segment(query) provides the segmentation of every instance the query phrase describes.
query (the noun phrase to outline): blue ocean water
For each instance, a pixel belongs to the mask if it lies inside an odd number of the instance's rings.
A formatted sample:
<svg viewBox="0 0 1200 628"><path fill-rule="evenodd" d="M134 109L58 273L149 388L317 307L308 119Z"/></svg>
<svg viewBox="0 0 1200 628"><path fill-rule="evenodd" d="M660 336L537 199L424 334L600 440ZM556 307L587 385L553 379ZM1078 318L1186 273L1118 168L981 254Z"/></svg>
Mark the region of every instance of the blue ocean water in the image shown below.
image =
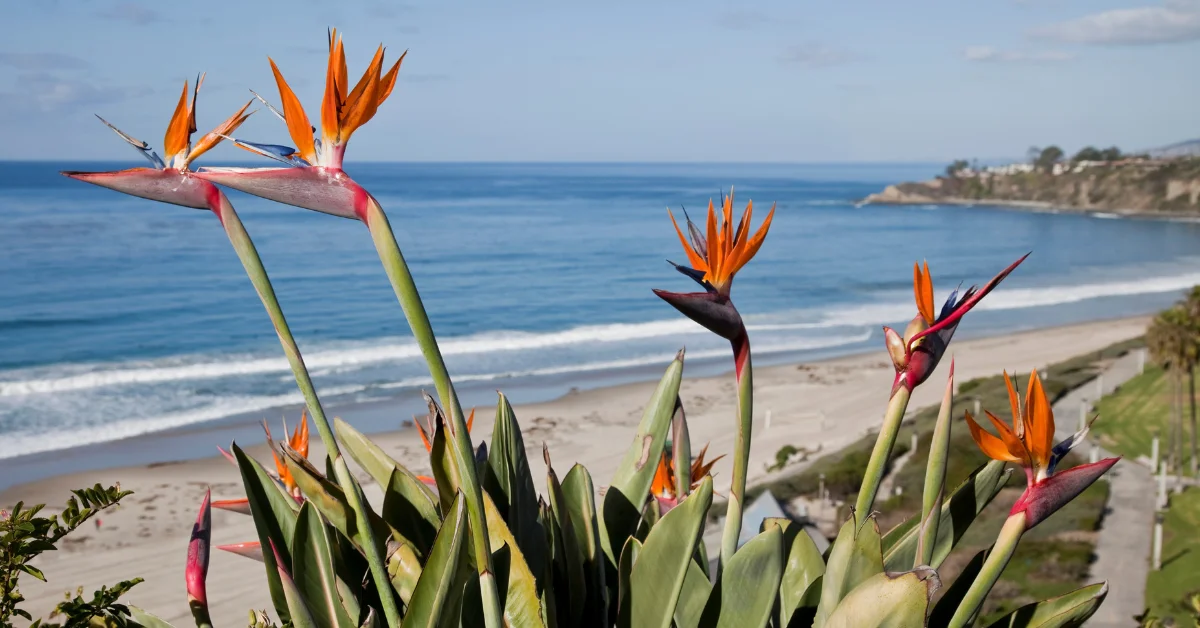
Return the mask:
<svg viewBox="0 0 1200 628"><path fill-rule="evenodd" d="M387 208L457 382L481 390L542 383L542 395L556 394L664 363L685 344L692 363L726 364L726 347L656 298L650 288L695 289L664 260L685 260L666 214L667 206L701 216L707 201L735 184L735 207L753 198L756 226L773 202L779 203L774 225L757 258L738 275L733 293L751 329L758 363L858 351L881 343L880 324L901 324L912 316L911 263L928 259L941 300L958 284L982 283L1025 251L1032 257L964 323L960 334L977 335L1155 311L1200 280L1200 224L973 207L856 207L853 201L896 181L930 177L936 165L386 164L355 164L349 172ZM2 163L0 178L0 459L214 422L233 416L277 416L279 407L298 411L299 397L267 318L213 215L125 196L60 177L60 169L111 169L124 164ZM383 400L429 385L425 368L362 224L229 193L255 240L323 397L331 405Z"/></svg>

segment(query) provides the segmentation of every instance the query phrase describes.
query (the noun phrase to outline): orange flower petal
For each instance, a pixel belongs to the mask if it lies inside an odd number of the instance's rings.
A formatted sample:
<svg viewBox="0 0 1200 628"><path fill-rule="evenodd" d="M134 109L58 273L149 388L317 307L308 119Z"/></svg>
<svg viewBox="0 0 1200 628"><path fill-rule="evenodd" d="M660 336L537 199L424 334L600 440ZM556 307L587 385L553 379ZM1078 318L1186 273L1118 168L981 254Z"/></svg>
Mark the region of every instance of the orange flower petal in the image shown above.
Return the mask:
<svg viewBox="0 0 1200 628"><path fill-rule="evenodd" d="M188 85L186 80L179 101L170 121L164 137L164 149L168 163L176 155L186 150L189 137L189 127L191 123L189 109L187 105Z"/></svg>
<svg viewBox="0 0 1200 628"><path fill-rule="evenodd" d="M186 163L191 162L221 142L223 138L220 136L229 136L252 114L245 114L246 109L254 102L251 100L233 115L212 131L201 138L193 147L187 156Z"/></svg>
<svg viewBox="0 0 1200 628"><path fill-rule="evenodd" d="M421 421L417 420L415 424L417 428L424 447L428 453L432 451L431 434L427 434L425 428L421 425Z"/></svg>
<svg viewBox="0 0 1200 628"><path fill-rule="evenodd" d="M1018 437L1024 439L1026 430L1026 420L1021 411L1021 407L1019 393L1014 383L1005 370L1003 374L1010 402L1013 426Z"/></svg>
<svg viewBox="0 0 1200 628"><path fill-rule="evenodd" d="M398 71L407 53L407 49L399 58L387 73L380 81L380 85L377 97L377 106L381 105L391 94L395 85L398 75Z"/></svg>
<svg viewBox="0 0 1200 628"><path fill-rule="evenodd" d="M681 230L669 209L668 214L674 226L678 236L692 268L699 271L707 271L708 267L707 262L694 250Z"/></svg>
<svg viewBox="0 0 1200 628"><path fill-rule="evenodd" d="M1054 434L1055 428L1052 409L1037 371L1031 373L1030 382L1025 401L1025 411L1027 430L1025 440L1031 456L1037 468L1044 469L1048 467L1051 453L1054 445Z"/></svg>
<svg viewBox="0 0 1200 628"><path fill-rule="evenodd" d="M472 429L475 416L475 408L472 408L470 412L466 422L467 428L468 433L470 433Z"/></svg>
<svg viewBox="0 0 1200 628"><path fill-rule="evenodd" d="M269 60L280 93L285 120L291 137L301 157L311 163L316 163L315 145L313 140L312 127L306 114L298 99L287 83L273 60Z"/></svg>
<svg viewBox="0 0 1200 628"><path fill-rule="evenodd" d="M764 241L773 219L775 208L774 203L772 207L763 223L752 237L746 243L732 272L736 272L753 258L757 253ZM746 231L748 234L750 226L747 221Z"/></svg>
<svg viewBox="0 0 1200 628"><path fill-rule="evenodd" d="M383 54L381 46L370 65L364 73L361 82L365 81L365 87L359 96L355 99L353 91L340 125L340 142L344 143L348 141L355 130L370 120L377 110L377 98Z"/></svg>
<svg viewBox="0 0 1200 628"><path fill-rule="evenodd" d="M1028 451L1021 439L1016 436L1006 423L990 412L985 410L985 414L989 419L999 435L1001 440L1012 455L1020 459L1027 467L1031 464Z"/></svg>
<svg viewBox="0 0 1200 628"><path fill-rule="evenodd" d="M651 491L653 495L657 497L672 498L676 497L676 489L674 479L673 465L664 450L661 456L652 482Z"/></svg>
<svg viewBox="0 0 1200 628"><path fill-rule="evenodd" d="M720 244L718 233L718 227L716 221L716 215L712 200L710 199L708 210L706 229L708 268L706 275L710 282L717 283L719 279L721 257Z"/></svg>
<svg viewBox="0 0 1200 628"><path fill-rule="evenodd" d="M355 86L346 97L346 105L343 110L344 114L343 119L348 112L361 98L372 78L370 68L378 62L381 66L384 51L383 47L379 46L367 69ZM376 83L380 78L375 75Z"/></svg>
<svg viewBox="0 0 1200 628"><path fill-rule="evenodd" d="M1013 462L1022 462L1021 458L1013 455L1005 445L1003 441L985 430L977 424L968 411L965 416L972 438L983 453L994 460Z"/></svg>
<svg viewBox="0 0 1200 628"><path fill-rule="evenodd" d="M931 325L935 322L933 299L933 289L932 282L927 262L925 262L923 274L919 265L914 262L914 293L916 304L921 315L927 324Z"/></svg>
<svg viewBox="0 0 1200 628"><path fill-rule="evenodd" d="M327 64L327 72L324 96L322 100L321 117L322 137L338 142L339 120L343 94L339 93L338 85L340 65L339 60L343 49L341 39L334 29L331 33L331 47Z"/></svg>
<svg viewBox="0 0 1200 628"><path fill-rule="evenodd" d="M300 423L295 429L289 442L289 446L303 457L307 459L309 451L309 433L308 422L306 412L302 412L302 418Z"/></svg>

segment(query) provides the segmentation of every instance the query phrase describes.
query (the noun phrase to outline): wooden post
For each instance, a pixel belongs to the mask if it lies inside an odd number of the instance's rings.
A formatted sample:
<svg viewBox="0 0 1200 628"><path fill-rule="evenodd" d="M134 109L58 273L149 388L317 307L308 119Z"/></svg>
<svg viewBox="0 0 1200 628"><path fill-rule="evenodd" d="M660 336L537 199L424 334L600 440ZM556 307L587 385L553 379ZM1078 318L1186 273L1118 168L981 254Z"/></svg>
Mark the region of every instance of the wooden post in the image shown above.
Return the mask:
<svg viewBox="0 0 1200 628"><path fill-rule="evenodd" d="M818 497L821 501L822 504L824 504L826 499L825 484L825 474L820 472L819 477L819 482Z"/></svg>
<svg viewBox="0 0 1200 628"><path fill-rule="evenodd" d="M1144 374L1146 358L1148 349L1144 348L1137 352L1138 358L1138 370L1139 374Z"/></svg>
<svg viewBox="0 0 1200 628"><path fill-rule="evenodd" d="M1161 558L1162 548L1162 539L1163 515L1161 512L1156 514L1153 539L1152 558L1153 570L1157 571L1161 570L1162 564Z"/></svg>
<svg viewBox="0 0 1200 628"><path fill-rule="evenodd" d="M1158 487L1157 509L1161 509L1165 508L1167 503L1166 492L1166 475L1167 463L1165 460L1160 463L1160 469Z"/></svg>

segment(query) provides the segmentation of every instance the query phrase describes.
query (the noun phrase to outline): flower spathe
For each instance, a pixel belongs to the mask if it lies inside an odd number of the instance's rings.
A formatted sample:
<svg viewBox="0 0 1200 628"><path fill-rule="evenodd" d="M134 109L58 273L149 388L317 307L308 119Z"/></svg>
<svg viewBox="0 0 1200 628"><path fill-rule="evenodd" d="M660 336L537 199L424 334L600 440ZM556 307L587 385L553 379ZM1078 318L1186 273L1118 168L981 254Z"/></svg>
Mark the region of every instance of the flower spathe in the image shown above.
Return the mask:
<svg viewBox="0 0 1200 628"><path fill-rule="evenodd" d="M189 84L185 81L180 98L168 125L164 138L165 160L146 142L130 136L99 116L96 117L150 162L151 167L139 167L116 171L96 172L64 171L65 176L139 197L197 209L209 209L221 217L222 197L217 189L209 183L196 177L189 169L193 161L220 143L222 139L239 127L252 114L245 111L253 101L248 101L243 107L194 144L190 140L196 129L196 100L205 75L199 75L188 101Z"/></svg>
<svg viewBox="0 0 1200 628"><path fill-rule="evenodd" d="M892 394L903 387L911 392L931 375L945 352L963 316L976 305L1027 258L1026 254L1011 264L980 288L972 286L959 298L959 290L953 291L939 312L935 313L933 286L928 264L921 265L914 263L914 294L918 313L907 327L903 337L892 328L884 326L885 341L896 372Z"/></svg>
<svg viewBox="0 0 1200 628"><path fill-rule="evenodd" d="M299 498L300 494L299 489L287 466L280 456L279 452L272 437L268 424L264 420L263 427L266 434L267 441L271 449L277 472L282 483L293 496ZM306 413L302 413L301 421L293 431L286 444L302 458L307 458L309 451L309 431ZM285 437L287 434L286 421L284 425Z"/></svg>
<svg viewBox="0 0 1200 628"><path fill-rule="evenodd" d="M982 428L969 413L965 415L972 437L983 453L992 459L1021 464L1027 477L1027 488L1011 509L1010 515L1026 513L1026 529L1032 528L1083 491L1117 462L1120 458L1110 458L1056 473L1057 464L1088 434L1088 426L1058 444L1054 443L1055 426L1052 408L1038 373L1033 370L1023 404L1013 380L1004 374L1012 411L1012 427L989 412L985 412L998 435L994 435Z"/></svg>
<svg viewBox="0 0 1200 628"><path fill-rule="evenodd" d="M198 175L212 182L275 201L347 218L366 220L366 207L370 195L342 171L345 148L352 134L371 119L393 91L404 53L385 74L382 70L385 49L380 45L368 67L352 89L349 85L342 37L334 29L329 32L329 51L324 94L321 105L319 137L307 114L274 61L269 59L282 102L282 112L256 94L285 124L295 148L233 139L236 146L283 163L286 167L250 168L204 168Z"/></svg>
<svg viewBox="0 0 1200 628"><path fill-rule="evenodd" d="M675 268L701 285L706 291L699 293L679 293L655 289L655 293L682 313L716 334L731 341L745 333L740 315L729 298L735 274L750 261L758 251L766 237L774 215L774 204L763 222L754 234L750 235L754 204L749 202L735 229L733 219L733 191L723 199L719 215L712 201L709 202L705 231L701 231L686 215L688 235L683 234L673 214L669 214L689 262L690 266L674 264Z"/></svg>

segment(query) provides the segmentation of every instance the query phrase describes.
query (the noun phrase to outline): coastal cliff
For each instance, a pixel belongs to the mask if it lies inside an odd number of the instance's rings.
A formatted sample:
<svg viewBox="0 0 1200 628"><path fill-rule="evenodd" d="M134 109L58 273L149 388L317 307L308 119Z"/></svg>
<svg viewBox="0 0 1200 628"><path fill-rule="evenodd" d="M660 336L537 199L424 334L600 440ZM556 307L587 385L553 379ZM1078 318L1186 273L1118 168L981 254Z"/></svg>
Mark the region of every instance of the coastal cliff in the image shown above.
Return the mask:
<svg viewBox="0 0 1200 628"><path fill-rule="evenodd" d="M1069 210L1169 216L1200 216L1200 158L1166 160L1148 160L1083 168L1063 168L1057 173L1039 171L1006 173L984 172L964 172L923 182L908 182L888 186L881 192L869 195L862 202L885 204L988 204L1053 208Z"/></svg>

